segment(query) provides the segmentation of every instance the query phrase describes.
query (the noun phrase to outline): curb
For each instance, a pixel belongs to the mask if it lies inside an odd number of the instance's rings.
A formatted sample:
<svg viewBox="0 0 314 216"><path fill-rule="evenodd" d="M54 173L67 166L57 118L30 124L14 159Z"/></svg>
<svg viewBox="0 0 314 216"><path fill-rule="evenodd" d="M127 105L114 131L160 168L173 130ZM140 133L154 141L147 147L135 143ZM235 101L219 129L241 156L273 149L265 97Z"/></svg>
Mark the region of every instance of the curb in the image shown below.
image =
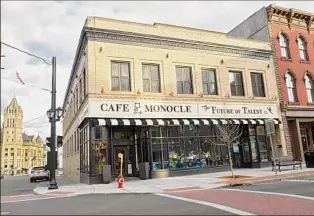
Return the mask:
<svg viewBox="0 0 314 216"><path fill-rule="evenodd" d="M241 186L250 186L255 184L264 183L278 182L287 179L292 179L301 178L305 176L314 176L314 174L306 174L304 175L290 176L276 177L272 179L259 180L253 181L233 183L228 183L228 184L224 186L218 187L218 189L221 188L227 188Z"/></svg>

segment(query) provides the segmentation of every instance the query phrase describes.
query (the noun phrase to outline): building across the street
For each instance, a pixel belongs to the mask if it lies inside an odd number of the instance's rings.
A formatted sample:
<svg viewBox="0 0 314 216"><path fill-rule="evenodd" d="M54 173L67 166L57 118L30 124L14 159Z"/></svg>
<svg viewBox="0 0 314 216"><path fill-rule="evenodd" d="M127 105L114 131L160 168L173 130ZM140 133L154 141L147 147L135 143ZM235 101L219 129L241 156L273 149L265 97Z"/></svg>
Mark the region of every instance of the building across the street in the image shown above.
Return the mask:
<svg viewBox="0 0 314 216"><path fill-rule="evenodd" d="M293 155L295 159L302 159L304 162L304 152L314 149L314 52L314 13L299 10L291 8L285 8L274 5L262 8L247 19L235 28L229 32L229 35L271 42L274 53L274 63L281 107L283 128L284 128L288 154Z"/></svg>
<svg viewBox="0 0 314 216"><path fill-rule="evenodd" d="M46 146L40 136L30 136L23 132L23 112L22 108L18 103L16 97L14 97L9 104L5 109L3 113L3 126L1 129L1 173L5 175L9 175L24 174L28 173L29 168L36 166L42 166L46 165L47 161L47 151Z"/></svg>
<svg viewBox="0 0 314 216"><path fill-rule="evenodd" d="M229 164L227 147L214 142L218 125L231 124L240 124L243 132L241 138L232 148L235 167L260 167L269 165L272 155L272 148L276 155L287 155L285 140L283 132L276 80L273 64L272 48L268 42L244 39L228 36L224 33L156 23L151 25L94 17L87 17L79 42L64 101L63 140L63 162L64 174L73 180L91 184L101 182L103 165L111 166L111 177L116 177L120 171L119 153L123 154L122 172L124 176L138 176L141 163L149 162L151 178L161 175L171 176L196 172L211 172L225 169ZM273 149L270 140L266 135L265 122L268 118L275 123L275 134L272 136Z"/></svg>

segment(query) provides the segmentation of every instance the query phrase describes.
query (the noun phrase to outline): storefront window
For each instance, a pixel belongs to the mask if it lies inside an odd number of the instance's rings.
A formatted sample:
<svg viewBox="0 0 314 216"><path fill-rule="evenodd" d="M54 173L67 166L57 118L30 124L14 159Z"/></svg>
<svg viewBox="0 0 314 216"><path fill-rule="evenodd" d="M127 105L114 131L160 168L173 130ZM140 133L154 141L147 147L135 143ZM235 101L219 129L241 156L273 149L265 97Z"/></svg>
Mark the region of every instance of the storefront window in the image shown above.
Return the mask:
<svg viewBox="0 0 314 216"><path fill-rule="evenodd" d="M180 133L181 127L175 126L170 126L172 127L168 127L168 133L169 153L169 167L170 169L181 168L185 168L185 163L184 146L182 142L181 143Z"/></svg>
<svg viewBox="0 0 314 216"><path fill-rule="evenodd" d="M225 165L229 164L228 155L228 151L227 146L221 145L217 139L216 138L216 133L215 126L200 126L199 129L200 142L201 154L201 167L203 167Z"/></svg>
<svg viewBox="0 0 314 216"><path fill-rule="evenodd" d="M153 164L153 170L164 169L170 168L169 167L169 162L168 146L166 132L166 128L164 127L155 127L151 129L152 144Z"/></svg>
<svg viewBox="0 0 314 216"><path fill-rule="evenodd" d="M89 131L89 127L87 126L80 131L80 154L81 168L80 166L81 173L89 173L90 169L89 171L89 136L88 137Z"/></svg>
<svg viewBox="0 0 314 216"><path fill-rule="evenodd" d="M93 169L91 174L95 174L98 175L102 174L102 170L103 166L107 163L106 158L107 160L107 146L108 136L107 127L97 126L92 128L92 140L91 138L92 146L92 156L91 160Z"/></svg>
<svg viewBox="0 0 314 216"><path fill-rule="evenodd" d="M256 130L255 125L250 125L249 128L249 136L250 144L252 155L252 162L260 162L258 154L257 143L256 134Z"/></svg>
<svg viewBox="0 0 314 216"><path fill-rule="evenodd" d="M191 125L189 126L183 126L183 138L185 153L185 167L188 168L197 168L201 167L200 156L200 149L197 134L197 126L193 126Z"/></svg>
<svg viewBox="0 0 314 216"><path fill-rule="evenodd" d="M261 162L268 162L271 156L270 153L271 151L270 146L267 141L267 138L265 132L265 127L263 126L257 126L256 129L257 140L259 148Z"/></svg>

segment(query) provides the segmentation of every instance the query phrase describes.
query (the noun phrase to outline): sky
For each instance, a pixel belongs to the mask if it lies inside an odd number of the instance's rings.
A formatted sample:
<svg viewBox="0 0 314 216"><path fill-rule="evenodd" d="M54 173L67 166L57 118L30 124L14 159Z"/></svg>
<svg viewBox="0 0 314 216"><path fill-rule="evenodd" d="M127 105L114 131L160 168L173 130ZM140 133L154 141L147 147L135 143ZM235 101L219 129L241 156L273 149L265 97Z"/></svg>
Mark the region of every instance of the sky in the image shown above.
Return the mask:
<svg viewBox="0 0 314 216"><path fill-rule="evenodd" d="M151 24L155 22L169 24L185 26L215 31L228 32L259 9L272 3L284 7L314 12L314 1L239 1L163 1L157 2L141 1L42 1L1 1L1 41L19 48L51 61L52 56L56 56L57 60L57 107L62 105L81 30L87 16L97 16ZM45 64L40 60L2 45L2 52L6 57L2 59L1 64L5 69L1 71L1 114L14 95L15 95L24 112L24 131L31 135L39 135L43 138L50 136L50 125L45 112L51 107L51 94L38 88L46 88L51 89L51 66ZM39 87L35 88L7 80L7 78L17 82L16 75L17 70L21 78L26 84ZM62 136L62 126L61 122L57 124L57 134ZM29 121L37 118L37 120Z"/></svg>

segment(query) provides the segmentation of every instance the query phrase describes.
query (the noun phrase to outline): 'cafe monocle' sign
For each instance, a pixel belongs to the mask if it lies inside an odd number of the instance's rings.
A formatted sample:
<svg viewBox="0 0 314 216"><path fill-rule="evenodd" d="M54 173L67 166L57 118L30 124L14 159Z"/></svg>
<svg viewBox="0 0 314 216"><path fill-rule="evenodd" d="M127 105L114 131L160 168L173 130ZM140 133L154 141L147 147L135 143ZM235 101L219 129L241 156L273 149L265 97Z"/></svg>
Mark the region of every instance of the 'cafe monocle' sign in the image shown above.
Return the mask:
<svg viewBox="0 0 314 216"><path fill-rule="evenodd" d="M88 115L89 117L102 118L273 118L277 117L277 108L275 104L255 104L233 103L224 103L202 102L188 102L190 103L173 101L174 102L166 101L152 101L138 100L134 101L114 100L107 100L103 101L90 101Z"/></svg>

